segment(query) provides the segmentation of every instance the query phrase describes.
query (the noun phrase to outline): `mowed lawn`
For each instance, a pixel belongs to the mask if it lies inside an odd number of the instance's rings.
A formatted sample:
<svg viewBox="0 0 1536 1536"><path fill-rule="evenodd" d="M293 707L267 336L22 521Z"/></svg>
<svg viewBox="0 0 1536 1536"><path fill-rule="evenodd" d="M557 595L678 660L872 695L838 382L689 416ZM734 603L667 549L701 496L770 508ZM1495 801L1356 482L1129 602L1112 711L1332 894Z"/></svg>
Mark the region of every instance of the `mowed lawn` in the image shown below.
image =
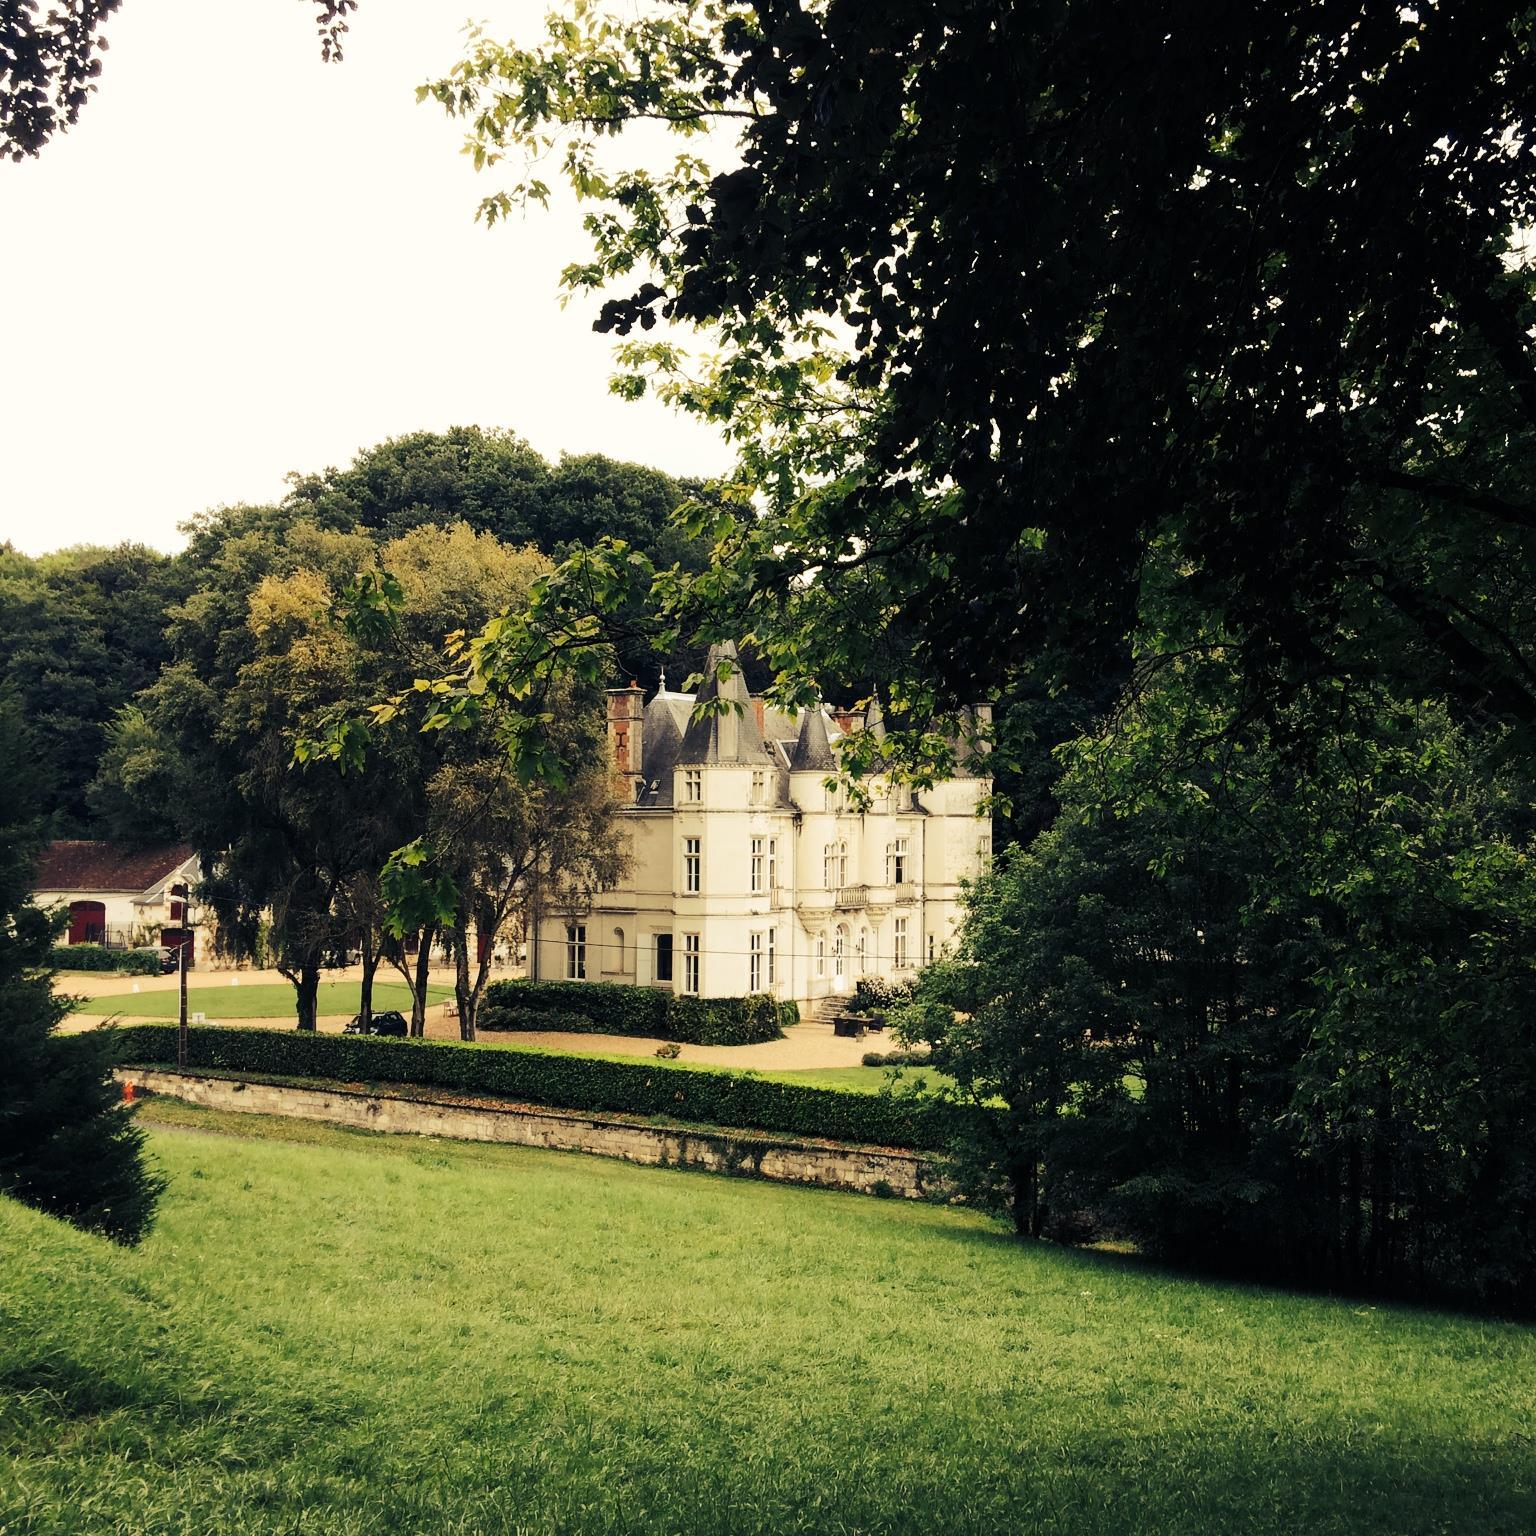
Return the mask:
<svg viewBox="0 0 1536 1536"><path fill-rule="evenodd" d="M188 1013L203 1012L209 1022L248 1018L296 1017L294 988L286 983L265 983L233 986L227 983L215 986L188 986ZM83 1013L174 1021L179 1015L179 992L175 989L131 993L131 979L126 977L123 992L89 998L80 1005ZM356 1014L360 1003L360 987L357 981L322 982L318 989L318 1010L321 1015ZM394 1009L410 1014L410 995L404 984L380 981L374 985L373 1004L376 1011ZM435 985L428 988L430 1001L435 1002L452 995L452 987Z"/></svg>
<svg viewBox="0 0 1536 1536"><path fill-rule="evenodd" d="M531 1151L385 1138L154 1103L153 1152L173 1181L158 1229L138 1252L121 1252L0 1199L0 1530L10 1533L579 1533L1186 1533L1525 1533L1536 1527L1536 1332L1501 1322L1170 1277L1127 1260L1019 1244L975 1214Z"/></svg>

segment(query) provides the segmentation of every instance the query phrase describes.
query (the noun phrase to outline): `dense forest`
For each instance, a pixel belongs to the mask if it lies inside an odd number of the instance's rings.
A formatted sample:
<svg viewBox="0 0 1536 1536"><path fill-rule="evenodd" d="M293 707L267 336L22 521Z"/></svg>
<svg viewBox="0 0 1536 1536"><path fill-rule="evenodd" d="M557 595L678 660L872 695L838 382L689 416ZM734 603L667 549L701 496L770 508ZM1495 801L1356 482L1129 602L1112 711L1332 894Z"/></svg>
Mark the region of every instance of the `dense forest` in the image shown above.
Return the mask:
<svg viewBox="0 0 1536 1536"><path fill-rule="evenodd" d="M670 525L670 513L703 488L653 469L594 455L569 455L553 466L514 434L470 428L409 434L362 453L346 468L290 476L290 493L277 505L224 507L192 519L186 549L171 556L141 545L79 546L34 558L0 545L0 687L17 699L44 772L43 811L52 836L103 836L146 841L179 834L172 807L151 795L124 797L122 765L142 743L142 717L130 706L177 656L174 621L207 585L230 550L269 545L269 556L298 530L362 534L376 547L418 528L463 525L511 547L530 546L553 559L604 534L624 538L662 564L701 565L704 552ZM619 668L653 685L659 660L637 639L620 655ZM109 753L115 770L100 773Z"/></svg>

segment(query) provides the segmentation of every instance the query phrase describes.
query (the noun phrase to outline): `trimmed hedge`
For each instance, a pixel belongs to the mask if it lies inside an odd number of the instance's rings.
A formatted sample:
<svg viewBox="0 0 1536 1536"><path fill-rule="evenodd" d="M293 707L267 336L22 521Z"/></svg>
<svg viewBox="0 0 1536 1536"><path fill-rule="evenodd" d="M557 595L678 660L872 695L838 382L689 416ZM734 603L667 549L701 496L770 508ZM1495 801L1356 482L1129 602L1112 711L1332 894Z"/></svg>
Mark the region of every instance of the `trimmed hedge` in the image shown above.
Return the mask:
<svg viewBox="0 0 1536 1536"><path fill-rule="evenodd" d="M720 999L676 995L661 989L616 983L507 980L490 984L482 1011L483 1027L495 1029L558 1029L672 1040L701 1045L743 1045L779 1038L783 1024L799 1021L794 1003L780 1005L767 993ZM583 1018L585 1024L509 1022L537 1014Z"/></svg>
<svg viewBox="0 0 1536 1536"><path fill-rule="evenodd" d="M887 1052L866 1052L862 1058L862 1063L865 1067L934 1066L929 1053L897 1049Z"/></svg>
<svg viewBox="0 0 1536 1536"><path fill-rule="evenodd" d="M702 1124L880 1146L933 1149L945 1145L949 1110L935 1103L771 1081L741 1074L664 1066L654 1061L611 1062L555 1053L462 1043L265 1030L204 1025L189 1030L190 1067L345 1082L405 1084L581 1111L665 1117ZM172 1024L114 1025L117 1061L137 1065L170 1065L176 1061L177 1028Z"/></svg>
<svg viewBox="0 0 1536 1536"><path fill-rule="evenodd" d="M610 1031L584 1015L566 1010L544 1010L507 1006L497 1002L487 1001L482 1003L476 1018L476 1028L483 1031L532 1032L605 1033Z"/></svg>
<svg viewBox="0 0 1536 1536"><path fill-rule="evenodd" d="M157 948L143 948L128 950L108 949L100 944L81 944L53 946L50 957L52 964L62 969L145 975L161 975L161 955Z"/></svg>

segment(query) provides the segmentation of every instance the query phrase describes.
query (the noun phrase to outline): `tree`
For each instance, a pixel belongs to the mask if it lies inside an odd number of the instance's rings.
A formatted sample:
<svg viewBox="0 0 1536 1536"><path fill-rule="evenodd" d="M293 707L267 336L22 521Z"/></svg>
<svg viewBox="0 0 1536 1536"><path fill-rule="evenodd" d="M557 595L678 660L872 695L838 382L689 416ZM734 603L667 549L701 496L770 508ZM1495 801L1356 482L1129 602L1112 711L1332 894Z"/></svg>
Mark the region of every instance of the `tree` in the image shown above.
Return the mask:
<svg viewBox="0 0 1536 1536"><path fill-rule="evenodd" d="M99 29L118 8L122 0L74 0L66 7L51 6L39 19L37 0L0 0L0 153L16 161L37 155L52 135L74 125L102 70L101 57L109 45ZM356 0L314 0L323 59L340 61L347 14L356 9Z"/></svg>
<svg viewBox="0 0 1536 1536"><path fill-rule="evenodd" d="M395 796L383 781L365 788L336 771L301 774L291 771L291 745L310 711L332 706L357 686L357 657L328 621L332 601L374 557L370 539L242 512L220 540L204 529L199 588L170 617L171 660L138 701L146 728L131 762L142 783L171 786L178 827L196 848L207 874L203 893L217 915L221 942L240 954L253 954L259 939L295 988L299 1028L314 1028L320 972L357 934L347 903L361 874L377 870L393 845Z"/></svg>
<svg viewBox="0 0 1536 1536"><path fill-rule="evenodd" d="M1536 512L1526 494L1536 403L1526 231L1536 204L1533 42L1524 5L1455 1L1405 10L1297 0L1212 14L1097 3L1023 10L982 0L958 6L694 2L635 17L581 4L552 17L542 44L520 48L475 32L463 62L421 90L465 121L476 164L523 173L481 205L490 220L546 197L550 165L592 204L590 249L566 269L571 291L604 296L596 325L622 337L620 388L651 389L724 428L739 447L736 513L706 523L716 554L706 581L660 584L654 596L684 627L753 633L789 694L824 672L883 678L901 746L919 761L930 718L984 695L1029 695L1127 665L1148 558L1165 548L1183 603L1216 621L1242 653L1244 685L1270 709L1309 679L1365 664L1402 669L1527 734L1536 722L1536 670L1527 637L1482 609L1491 566L1527 589ZM657 121L687 142L672 160L616 161L602 141ZM677 337L647 338L659 318L698 327L715 351L691 358ZM546 614L508 666L537 668L557 623ZM700 158L737 134L719 172ZM1468 415L1482 424L1484 451L1468 451Z"/></svg>
<svg viewBox="0 0 1536 1536"><path fill-rule="evenodd" d="M705 487L646 466L614 460L599 454L567 455L553 468L526 442L510 431L455 426L446 432L416 432L386 441L360 453L348 468L292 477L285 513L339 531L360 527L391 539L423 526L451 527L460 522L511 545L531 545L555 560L580 547L615 538L624 540L657 567L699 571L707 561L708 545L686 535L671 519L679 507L710 496ZM609 615L608 633L616 648L621 676L655 679L658 664L638 596Z"/></svg>
<svg viewBox="0 0 1536 1536"><path fill-rule="evenodd" d="M6 1092L0 1104L0 1192L123 1243L136 1243L150 1228L163 1182L145 1163L142 1135L112 1076L113 1054L109 1031L61 1037L56 1028L70 1010L70 1001L54 993L48 954L61 926L60 915L45 913L30 902L37 853L41 842L43 779L22 714L14 699L0 695L0 777L7 787L0 816L0 1042L6 1059Z"/></svg>
<svg viewBox="0 0 1536 1536"><path fill-rule="evenodd" d="M1007 855L974 890L958 958L925 979L903 1029L928 1040L970 1103L1004 1102L1002 1117L977 1117L961 1144L963 1174L979 1195L1007 1202L1022 1230L1067 1230L1080 1208L1158 1256L1299 1281L1412 1292L1447 1290L1521 1308L1536 1300L1536 1271L1528 1261L1536 1218L1536 1141L1530 1108L1536 1061L1530 1029L1536 842L1529 775L1500 736L1458 725L1442 703L1396 699L1386 689L1330 681L1307 690L1273 723L1242 717L1236 653L1218 646L1158 675L1103 733L1073 745L1059 820L1026 851Z"/></svg>
<svg viewBox="0 0 1536 1536"><path fill-rule="evenodd" d="M414 972L402 945L391 946L396 964L413 990L413 1032L420 1032L424 1002L425 952L438 930L448 934L454 958L461 1035L471 1041L495 943L538 891L546 902L578 907L619 878L626 864L616 823L600 695L590 682L584 688L566 684L547 708L545 772L536 778L518 777L509 759L505 730L523 719L515 703L505 700L461 712L450 729L422 731L414 714L396 711L371 733L368 771L361 782L374 788L401 785L392 846L409 845L390 865L385 894L405 899L393 925L395 941L412 931L416 955ZM501 610L523 604L534 584L548 576L551 564L532 547L510 548L462 523L447 528L419 527L379 550L379 582L368 590L388 599L382 609L364 610L371 624L341 612L332 622L350 630L374 694L412 692L415 680L442 667L445 631L470 631ZM310 771L329 774L337 769L324 755ZM477 934L478 954L471 954L470 928Z"/></svg>
<svg viewBox="0 0 1536 1536"><path fill-rule="evenodd" d="M110 549L82 546L32 560L9 549L0 574L0 682L16 691L49 768L44 808L57 835L78 835L93 830L87 792L117 711L153 680L170 653L164 637L167 610L186 595L189 577L183 563L140 545L124 544ZM119 825L134 840L152 839L155 831Z"/></svg>

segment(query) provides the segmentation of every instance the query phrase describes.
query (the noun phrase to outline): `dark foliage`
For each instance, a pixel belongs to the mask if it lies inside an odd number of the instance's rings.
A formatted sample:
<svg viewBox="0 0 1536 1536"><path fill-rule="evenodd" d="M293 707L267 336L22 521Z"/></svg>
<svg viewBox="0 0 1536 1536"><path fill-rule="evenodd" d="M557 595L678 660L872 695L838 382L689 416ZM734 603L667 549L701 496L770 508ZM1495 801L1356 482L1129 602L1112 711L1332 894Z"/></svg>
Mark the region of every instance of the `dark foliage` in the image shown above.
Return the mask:
<svg viewBox="0 0 1536 1536"><path fill-rule="evenodd" d="M74 125L102 67L101 56L108 44L100 31L103 21L119 8L122 0L71 0L68 5L27 0L0 0L0 154L17 161L39 152L54 134ZM323 60L340 61L348 14L356 9L357 0L313 0Z"/></svg>
<svg viewBox="0 0 1536 1536"><path fill-rule="evenodd" d="M49 955L60 924L28 902L39 835L40 776L15 701L0 699L0 780L6 787L0 810L0 1057L5 1063L5 1087L0 1099L0 1192L121 1242L135 1243L150 1227L163 1182L144 1164L141 1134L112 1077L112 1042L100 1034L59 1036L57 1026L69 1011L69 1002L54 996Z"/></svg>

